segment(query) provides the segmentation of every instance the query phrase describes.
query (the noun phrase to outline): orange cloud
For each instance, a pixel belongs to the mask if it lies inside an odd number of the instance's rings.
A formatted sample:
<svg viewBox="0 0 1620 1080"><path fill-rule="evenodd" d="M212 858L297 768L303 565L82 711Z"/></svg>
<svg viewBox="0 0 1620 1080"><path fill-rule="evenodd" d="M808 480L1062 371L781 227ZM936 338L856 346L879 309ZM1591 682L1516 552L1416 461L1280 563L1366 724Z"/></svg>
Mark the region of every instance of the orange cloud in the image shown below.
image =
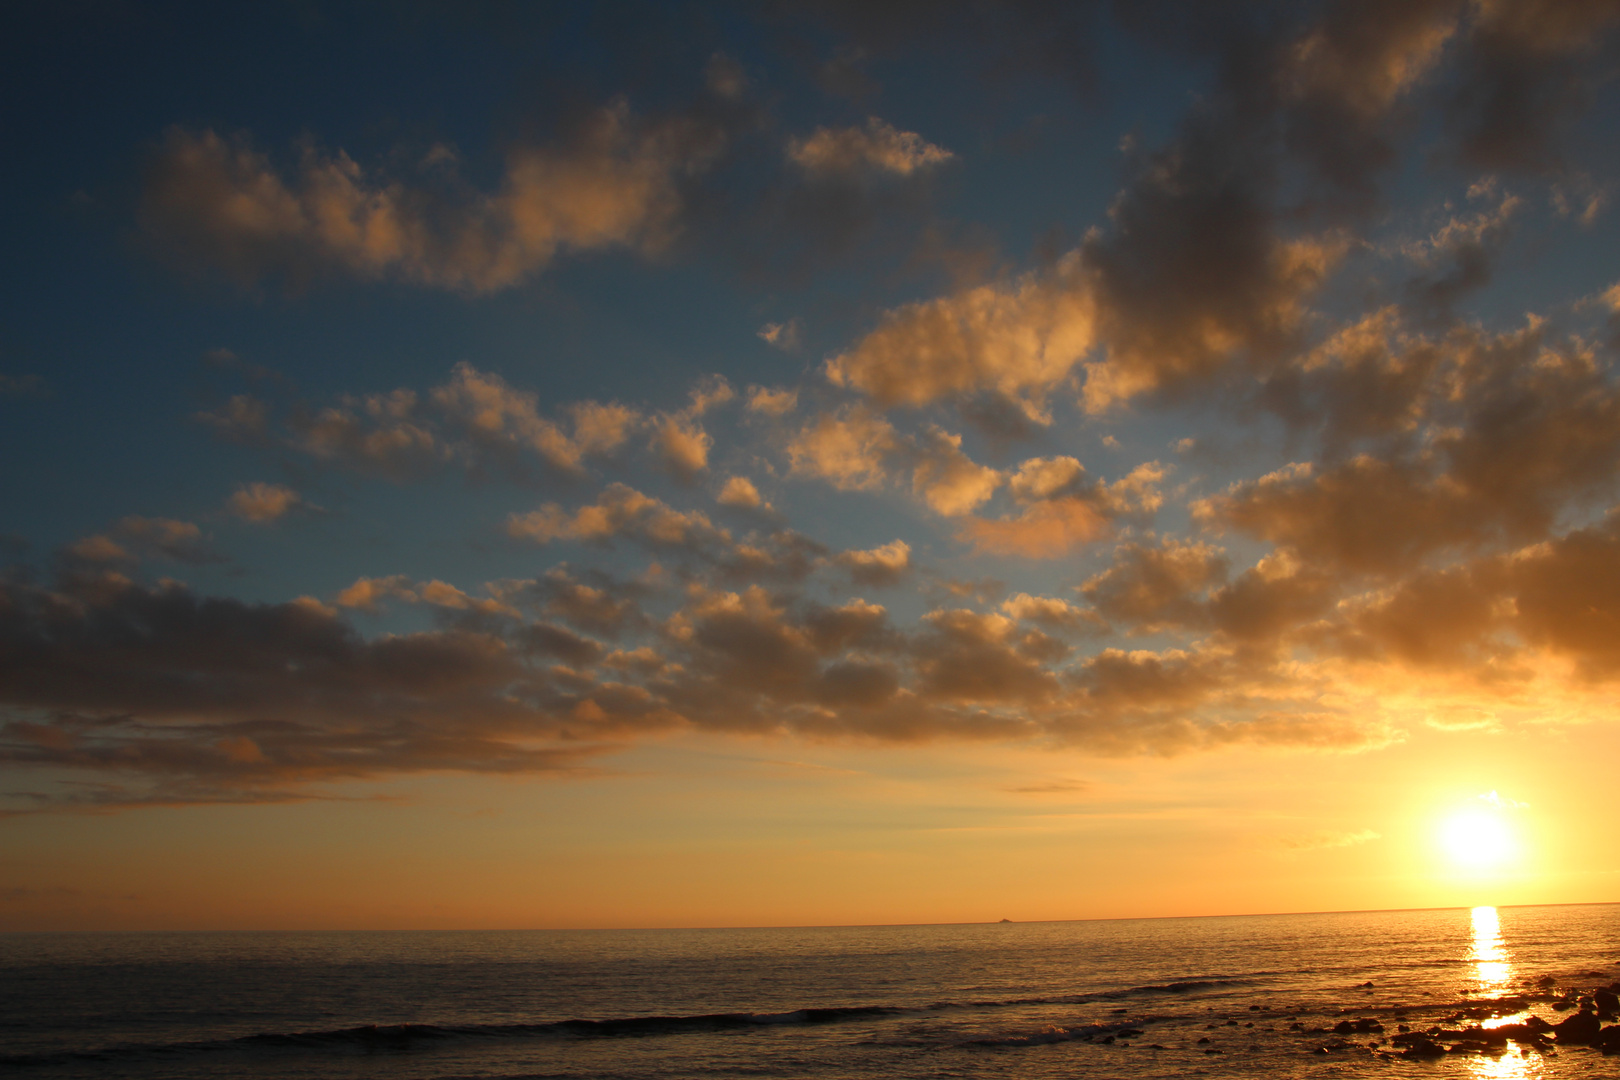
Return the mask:
<svg viewBox="0 0 1620 1080"><path fill-rule="evenodd" d="M277 520L296 509L307 505L296 491L286 485L254 482L242 486L227 499L227 508L244 521L255 523L267 523Z"/></svg>
<svg viewBox="0 0 1620 1080"><path fill-rule="evenodd" d="M876 117L870 117L865 128L818 129L809 137L789 141L787 149L788 158L812 175L847 174L863 169L903 176L938 166L955 158L951 152L928 142L916 133L901 131Z"/></svg>
<svg viewBox="0 0 1620 1080"><path fill-rule="evenodd" d="M510 287L544 268L561 251L612 247L655 248L667 240L679 208L676 186L680 174L703 166L716 153L721 135L687 119L651 125L637 121L620 101L592 114L571 144L547 147L519 146L510 151L500 188L492 193L469 191L453 177L441 179L456 161L453 152L441 151L422 164L419 182L371 175L345 153L306 148L292 178L287 177L242 139L171 128L150 170L143 196L143 219L148 231L185 256L212 263L250 282L269 272L301 277L333 269L363 278L391 277L426 286L481 293Z"/></svg>

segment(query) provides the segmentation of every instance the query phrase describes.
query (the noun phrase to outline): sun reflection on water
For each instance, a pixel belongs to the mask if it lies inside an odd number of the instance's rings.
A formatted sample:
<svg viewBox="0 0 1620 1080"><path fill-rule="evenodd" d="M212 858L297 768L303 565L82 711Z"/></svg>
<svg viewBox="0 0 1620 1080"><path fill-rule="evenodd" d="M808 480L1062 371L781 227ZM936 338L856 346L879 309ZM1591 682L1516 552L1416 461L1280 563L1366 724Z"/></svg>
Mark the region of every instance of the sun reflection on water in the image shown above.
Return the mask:
<svg viewBox="0 0 1620 1080"><path fill-rule="evenodd" d="M1505 1051L1498 1055L1470 1055L1465 1059L1470 1080L1537 1080L1544 1076L1544 1064L1539 1054L1515 1045L1509 1045Z"/></svg>
<svg viewBox="0 0 1620 1080"><path fill-rule="evenodd" d="M1495 907L1483 906L1472 909L1472 944L1468 960L1474 964L1478 990L1473 996L1477 998L1499 998L1511 994L1513 973L1512 960L1501 934L1498 912ZM1510 1044L1500 1054L1470 1055L1466 1060L1469 1076L1475 1080L1535 1080L1543 1075L1543 1063L1539 1054L1516 1044ZM1482 1026L1491 1027L1524 1020L1524 1013L1485 1021Z"/></svg>
<svg viewBox="0 0 1620 1080"><path fill-rule="evenodd" d="M1476 965L1476 976L1479 987L1478 997L1501 997L1510 992L1513 972L1510 956L1502 939L1498 914L1494 907L1484 906L1472 909L1473 942L1469 960Z"/></svg>

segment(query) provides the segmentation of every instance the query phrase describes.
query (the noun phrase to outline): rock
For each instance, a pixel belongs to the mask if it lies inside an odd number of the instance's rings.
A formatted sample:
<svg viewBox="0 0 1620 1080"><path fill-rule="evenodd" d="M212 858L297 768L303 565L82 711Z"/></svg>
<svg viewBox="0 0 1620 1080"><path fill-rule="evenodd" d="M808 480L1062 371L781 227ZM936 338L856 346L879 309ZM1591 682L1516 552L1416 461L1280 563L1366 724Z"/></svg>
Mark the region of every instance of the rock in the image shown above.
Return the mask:
<svg viewBox="0 0 1620 1080"><path fill-rule="evenodd" d="M1606 1056L1620 1054L1620 1025L1614 1025L1602 1029L1592 1043L1594 1047L1601 1049Z"/></svg>
<svg viewBox="0 0 1620 1080"><path fill-rule="evenodd" d="M1606 989L1601 989L1594 992L1594 1003L1599 1014L1604 1017L1613 1017L1620 1008L1620 997Z"/></svg>
<svg viewBox="0 0 1620 1080"><path fill-rule="evenodd" d="M1408 1043L1404 1052L1404 1056L1414 1058L1431 1058L1444 1056L1447 1051L1437 1043L1425 1036L1419 1035L1414 1040Z"/></svg>
<svg viewBox="0 0 1620 1080"><path fill-rule="evenodd" d="M1554 1031L1559 1042L1574 1045L1591 1045L1600 1034L1601 1024L1595 1014L1583 1012L1567 1018L1554 1026Z"/></svg>

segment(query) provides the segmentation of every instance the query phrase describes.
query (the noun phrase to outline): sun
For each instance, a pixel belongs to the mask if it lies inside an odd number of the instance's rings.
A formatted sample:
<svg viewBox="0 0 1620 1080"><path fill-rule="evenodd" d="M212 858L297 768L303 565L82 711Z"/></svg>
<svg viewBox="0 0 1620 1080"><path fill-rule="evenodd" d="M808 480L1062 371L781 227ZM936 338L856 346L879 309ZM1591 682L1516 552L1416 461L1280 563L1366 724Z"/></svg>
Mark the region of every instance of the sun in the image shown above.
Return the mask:
<svg viewBox="0 0 1620 1080"><path fill-rule="evenodd" d="M1455 814L1445 820L1440 828L1440 838L1442 846L1453 861L1472 868L1484 868L1500 864L1513 856L1516 847L1512 833L1499 816L1486 810L1467 810Z"/></svg>

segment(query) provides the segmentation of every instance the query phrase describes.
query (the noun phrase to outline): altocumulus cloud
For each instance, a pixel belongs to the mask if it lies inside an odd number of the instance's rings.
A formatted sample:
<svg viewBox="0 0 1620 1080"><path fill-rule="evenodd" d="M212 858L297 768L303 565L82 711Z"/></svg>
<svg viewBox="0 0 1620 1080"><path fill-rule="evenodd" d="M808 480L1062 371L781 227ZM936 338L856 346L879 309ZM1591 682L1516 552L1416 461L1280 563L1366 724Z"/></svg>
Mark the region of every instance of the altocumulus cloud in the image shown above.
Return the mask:
<svg viewBox="0 0 1620 1080"><path fill-rule="evenodd" d="M273 800L334 794L341 783L434 771L552 775L598 768L616 748L686 730L901 745L930 740L1005 740L1101 755L1172 755L1251 745L1340 754L1390 745L1419 725L1453 731L1601 721L1620 673L1620 389L1613 370L1617 288L1608 277L1507 325L1470 314L1539 215L1586 229L1603 216L1596 194L1578 213L1557 201L1606 182L1579 174L1567 133L1599 91L1620 16L1612 1L1328 4L1293 10L1172 5L1186 36L1125 12L1121 32L1213 74L1158 147L1127 146L1121 183L1104 218L1026 266L992 267L874 303L795 380L777 373L754 385L707 376L659 401L550 400L515 375L463 360L426 383L305 399L265 378L195 414L218 437L304 468L410 484L446 470L521 482L523 492L481 525L483 540L549 560L521 578L480 581L377 565L312 595L269 604L210 595L163 575L222 559L202 524L157 513L125 516L56 550L49 565L0 577L0 762L81 783L13 799L10 806ZM740 125L714 110L654 115L614 100L553 139L515 141L489 186L469 185L448 148L410 165L369 166L312 141L288 164L239 135L175 127L153 151L141 208L148 234L188 263L305 286L331 274L470 295L517 288L572 251L670 252L707 184L747 205L746 183L724 168ZM771 169L821 196L924 190L973 165L972 145L850 118L766 139ZM1390 178L1416 154L1460 177L1456 191L1409 216L1388 213ZM823 332L819 313L758 327L767 307L737 314L737 336L774 361ZM266 525L309 505L292 486L247 481L224 504L241 521ZM1017 6L996 23L994 47L1055 64L1036 19ZM1354 828L1279 841L1296 850L1373 843L1377 834ZM1144 451L1143 431L1174 420L1175 465ZM739 67L720 65L705 92L733 101L747 89Z"/></svg>

